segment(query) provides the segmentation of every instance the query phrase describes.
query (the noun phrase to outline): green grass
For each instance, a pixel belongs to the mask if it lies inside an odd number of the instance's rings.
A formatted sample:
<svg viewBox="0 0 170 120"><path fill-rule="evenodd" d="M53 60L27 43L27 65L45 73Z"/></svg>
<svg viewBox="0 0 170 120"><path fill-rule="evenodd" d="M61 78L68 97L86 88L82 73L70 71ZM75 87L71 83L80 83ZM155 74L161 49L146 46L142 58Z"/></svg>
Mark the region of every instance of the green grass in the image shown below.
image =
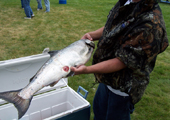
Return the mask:
<svg viewBox="0 0 170 120"><path fill-rule="evenodd" d="M44 13L45 9L44 2L42 11L37 11L37 5L36 0L31 0L31 7L35 15L35 18L28 20L24 20L25 14L23 9L21 9L21 4L19 0L1 0L0 3L0 60L14 59L15 58L37 54L41 53L44 48L48 47L52 50L58 50L63 48L67 46L73 42L80 39L86 32L92 31L104 26L110 9L114 6L117 0L67 0L67 4L58 4L58 0L50 0L51 5L51 9L50 13ZM170 47L163 53L159 55L156 64L156 66L150 77L151 78L150 82L142 99L139 103L135 105L135 111L131 116L132 120L170 120L170 76L169 78L170 70ZM68 82L70 87L77 91L78 86L80 85L89 91L87 99L91 105L91 120L93 119L92 104L93 99L97 86L98 85L92 86L95 80L94 76L91 74L86 75L82 75L70 77ZM168 37L170 40L170 15L169 4L160 3L166 24ZM92 58L87 64L87 65L91 65Z"/></svg>

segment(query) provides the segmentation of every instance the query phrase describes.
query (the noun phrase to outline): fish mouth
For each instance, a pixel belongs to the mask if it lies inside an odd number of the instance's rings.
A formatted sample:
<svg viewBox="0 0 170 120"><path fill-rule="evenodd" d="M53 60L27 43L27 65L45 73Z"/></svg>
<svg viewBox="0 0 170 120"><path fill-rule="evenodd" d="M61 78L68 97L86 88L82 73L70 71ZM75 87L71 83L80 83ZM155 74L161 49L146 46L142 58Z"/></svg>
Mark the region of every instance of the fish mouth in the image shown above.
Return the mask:
<svg viewBox="0 0 170 120"><path fill-rule="evenodd" d="M94 50L95 46L95 45L93 41L87 40L85 41L86 45L87 45L93 48Z"/></svg>

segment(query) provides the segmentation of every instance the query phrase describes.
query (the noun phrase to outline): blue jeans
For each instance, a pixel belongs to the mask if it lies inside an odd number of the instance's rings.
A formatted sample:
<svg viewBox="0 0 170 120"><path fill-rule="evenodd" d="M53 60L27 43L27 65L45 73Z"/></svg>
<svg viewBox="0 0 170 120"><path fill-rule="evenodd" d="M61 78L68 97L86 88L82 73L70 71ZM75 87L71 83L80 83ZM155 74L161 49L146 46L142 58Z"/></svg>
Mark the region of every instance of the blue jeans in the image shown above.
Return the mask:
<svg viewBox="0 0 170 120"><path fill-rule="evenodd" d="M21 7L24 8L23 1L24 0L21 0Z"/></svg>
<svg viewBox="0 0 170 120"><path fill-rule="evenodd" d="M96 92L93 103L94 119L95 120L130 120L130 114L133 113L134 107L134 105L132 104L129 96L120 96L115 94L109 90L105 84L101 83L100 83Z"/></svg>
<svg viewBox="0 0 170 120"><path fill-rule="evenodd" d="M30 0L23 0L24 10L27 17L31 18L31 17L33 14L32 10L30 6Z"/></svg>
<svg viewBox="0 0 170 120"><path fill-rule="evenodd" d="M44 3L46 7L46 12L50 12L50 4L49 0L44 0ZM37 0L38 6L37 7L38 9L42 9L43 8L42 5L41 0Z"/></svg>

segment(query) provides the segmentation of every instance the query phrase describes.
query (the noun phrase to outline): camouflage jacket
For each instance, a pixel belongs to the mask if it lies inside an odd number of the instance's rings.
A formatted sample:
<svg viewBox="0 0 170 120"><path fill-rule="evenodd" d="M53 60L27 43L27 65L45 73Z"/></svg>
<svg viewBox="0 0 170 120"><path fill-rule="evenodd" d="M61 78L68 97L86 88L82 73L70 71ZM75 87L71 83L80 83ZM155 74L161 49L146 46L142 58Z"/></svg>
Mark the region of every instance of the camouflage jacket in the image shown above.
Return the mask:
<svg viewBox="0 0 170 120"><path fill-rule="evenodd" d="M159 7L158 3L153 0L142 0L137 3L132 3L124 6L125 0L119 0L116 4L111 10L108 16L108 18L104 29L103 34L98 43L98 46L94 54L93 59L93 64L99 63L99 62L114 58L119 58L127 67L119 71L113 73L103 74L95 74L96 81L100 83L101 82L111 86L115 89L119 89L124 92L128 93L132 99L132 103L135 104L140 100L149 82L149 76L154 68L156 60L157 55L162 52L166 49L168 45L168 41L167 36L165 25L160 7Z"/></svg>

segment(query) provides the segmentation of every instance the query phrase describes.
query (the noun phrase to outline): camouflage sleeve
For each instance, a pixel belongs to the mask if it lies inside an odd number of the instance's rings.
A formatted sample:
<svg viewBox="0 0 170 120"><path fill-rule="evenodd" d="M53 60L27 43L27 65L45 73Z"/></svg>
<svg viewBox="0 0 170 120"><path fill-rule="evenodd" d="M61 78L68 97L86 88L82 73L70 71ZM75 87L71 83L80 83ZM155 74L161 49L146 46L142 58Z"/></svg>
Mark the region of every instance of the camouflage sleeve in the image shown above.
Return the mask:
<svg viewBox="0 0 170 120"><path fill-rule="evenodd" d="M128 39L124 42L122 42L123 44L122 43L117 51L116 50L115 56L118 58L127 65L127 67L133 70L137 70L138 69L140 70L145 69L146 65L152 61L153 60L154 60L157 55L158 54L159 54L162 48L162 44L164 44L162 39L163 37L163 29L162 29L158 27L155 29L150 29L155 27L149 27L151 28L145 26L145 27L140 29L136 29L132 32L133 33L128 35Z"/></svg>

